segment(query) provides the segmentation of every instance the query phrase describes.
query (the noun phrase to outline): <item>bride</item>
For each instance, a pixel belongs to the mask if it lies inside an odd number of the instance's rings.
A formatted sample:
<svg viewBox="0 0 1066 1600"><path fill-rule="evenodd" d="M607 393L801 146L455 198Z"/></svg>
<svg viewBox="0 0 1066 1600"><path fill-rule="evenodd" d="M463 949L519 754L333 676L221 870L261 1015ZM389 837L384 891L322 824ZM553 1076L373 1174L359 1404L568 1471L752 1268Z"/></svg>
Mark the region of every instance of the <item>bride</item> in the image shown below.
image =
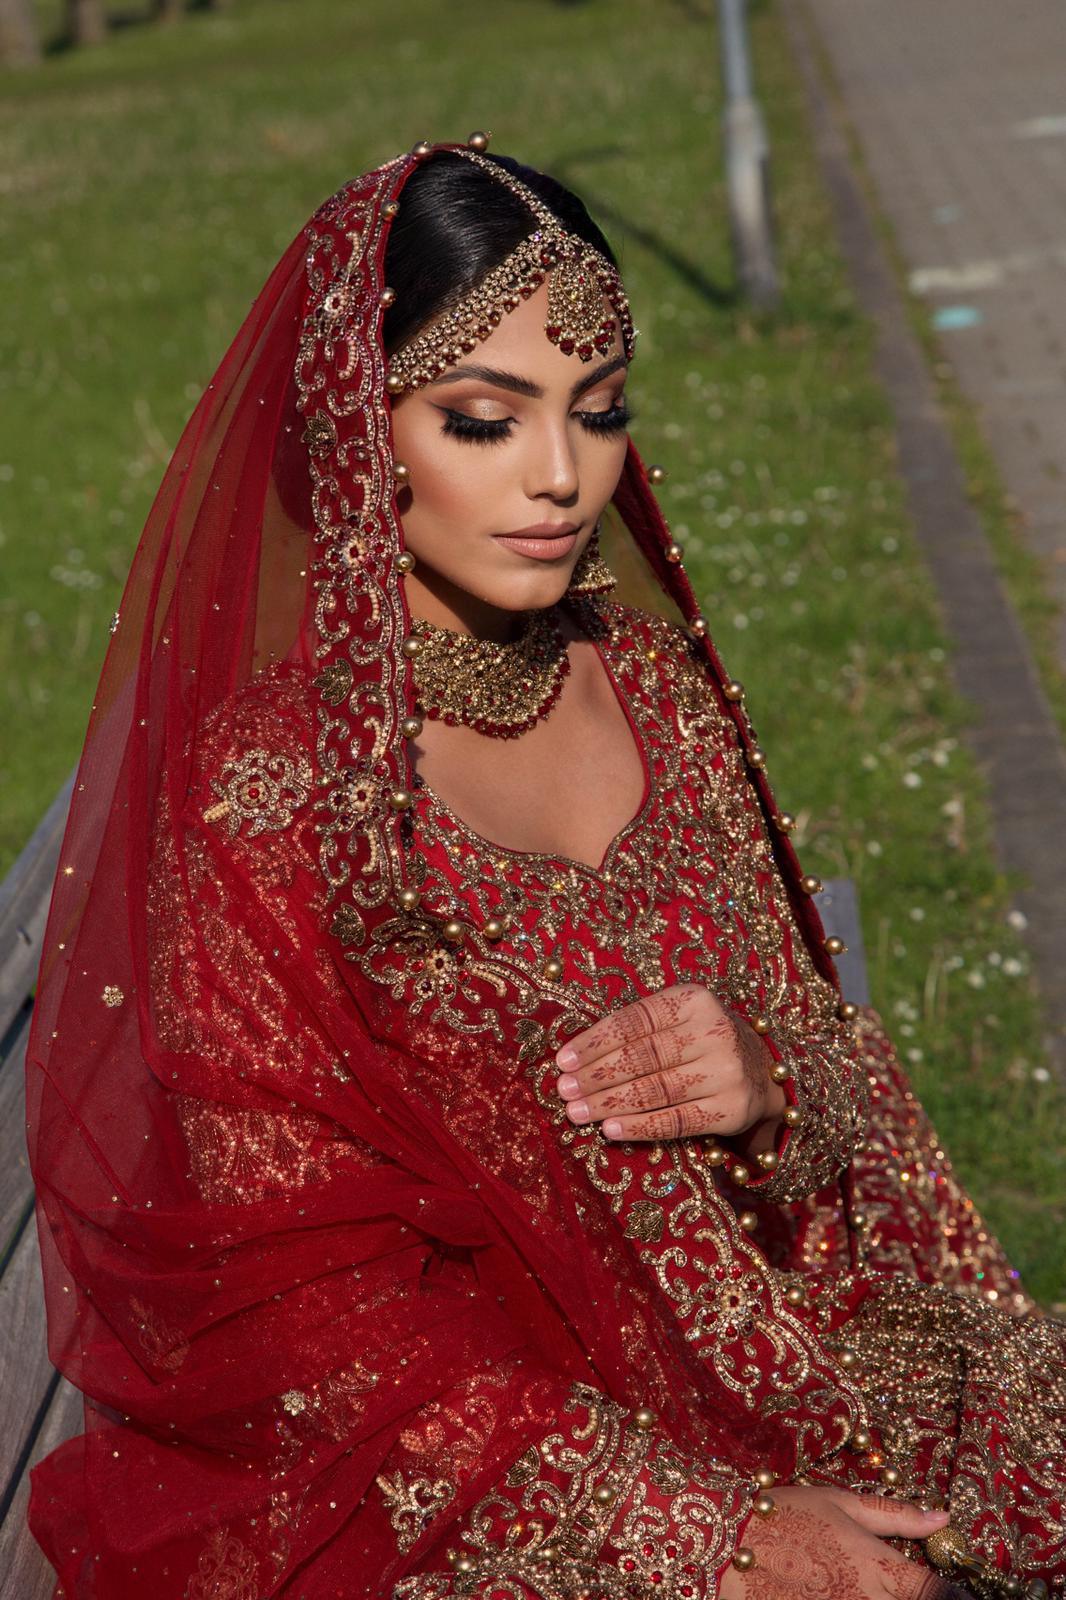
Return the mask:
<svg viewBox="0 0 1066 1600"><path fill-rule="evenodd" d="M85 1392L86 1430L33 1469L29 1523L59 1575L55 1596L191 1600L488 1597L771 1600L1046 1595L1066 1581L1062 1520L1066 1395L1062 1330L1041 1318L956 1180L875 1012L841 996L813 879L797 861L739 685L727 675L628 431L626 388L637 337L611 248L574 194L471 137L467 145L423 145L346 184L317 210L278 263L184 431L138 547L92 714L50 916L28 1063L29 1127L53 1362Z"/></svg>

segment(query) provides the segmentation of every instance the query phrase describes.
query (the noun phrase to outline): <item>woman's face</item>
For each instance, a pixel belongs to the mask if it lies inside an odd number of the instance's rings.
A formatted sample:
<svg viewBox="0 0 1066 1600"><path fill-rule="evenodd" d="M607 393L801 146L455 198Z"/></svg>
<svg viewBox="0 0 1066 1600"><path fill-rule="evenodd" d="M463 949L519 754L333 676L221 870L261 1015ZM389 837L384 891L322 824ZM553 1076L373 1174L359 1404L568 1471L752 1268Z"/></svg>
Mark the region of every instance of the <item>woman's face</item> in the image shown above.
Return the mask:
<svg viewBox="0 0 1066 1600"><path fill-rule="evenodd" d="M502 319L487 339L442 377L392 402L395 459L409 468L409 480L396 494L406 543L418 563L406 580L408 604L415 617L503 639L513 634L518 612L552 606L567 590L571 574L619 480L626 452L628 415L623 397L627 369L618 332L611 349L587 362L562 352L546 338L547 286Z"/></svg>

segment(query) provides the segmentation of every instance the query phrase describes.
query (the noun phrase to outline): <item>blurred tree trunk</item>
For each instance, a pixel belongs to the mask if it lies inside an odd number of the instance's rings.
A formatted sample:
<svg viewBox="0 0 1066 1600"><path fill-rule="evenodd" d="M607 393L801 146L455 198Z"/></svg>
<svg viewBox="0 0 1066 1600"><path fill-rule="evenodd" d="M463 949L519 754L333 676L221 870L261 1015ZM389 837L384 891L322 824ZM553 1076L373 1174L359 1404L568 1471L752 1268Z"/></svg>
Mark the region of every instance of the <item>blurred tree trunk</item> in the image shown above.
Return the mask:
<svg viewBox="0 0 1066 1600"><path fill-rule="evenodd" d="M66 0L66 30L69 41L76 46L96 45L104 40L107 30L107 20L102 0Z"/></svg>
<svg viewBox="0 0 1066 1600"><path fill-rule="evenodd" d="M27 67L37 64L41 59L41 49L31 0L0 0L0 67Z"/></svg>
<svg viewBox="0 0 1066 1600"><path fill-rule="evenodd" d="M154 0L154 9L156 17L163 21L172 21L177 19L184 13L184 0Z"/></svg>

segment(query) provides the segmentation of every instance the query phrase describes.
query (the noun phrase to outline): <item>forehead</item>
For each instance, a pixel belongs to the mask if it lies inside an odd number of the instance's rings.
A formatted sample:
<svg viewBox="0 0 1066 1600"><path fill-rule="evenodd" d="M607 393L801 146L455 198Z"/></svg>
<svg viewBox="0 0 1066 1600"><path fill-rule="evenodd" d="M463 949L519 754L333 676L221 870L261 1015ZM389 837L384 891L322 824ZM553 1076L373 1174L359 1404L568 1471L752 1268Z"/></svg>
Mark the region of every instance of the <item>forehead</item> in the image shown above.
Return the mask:
<svg viewBox="0 0 1066 1600"><path fill-rule="evenodd" d="M545 328L548 318L548 284L547 280L531 296L501 318L500 322L466 359L472 362L502 368L512 373L533 379L546 388L555 387L569 391L575 383L606 361L625 353L620 329L616 325L610 346L587 362L575 353L566 355L546 337ZM614 317L614 311L604 297L604 315Z"/></svg>

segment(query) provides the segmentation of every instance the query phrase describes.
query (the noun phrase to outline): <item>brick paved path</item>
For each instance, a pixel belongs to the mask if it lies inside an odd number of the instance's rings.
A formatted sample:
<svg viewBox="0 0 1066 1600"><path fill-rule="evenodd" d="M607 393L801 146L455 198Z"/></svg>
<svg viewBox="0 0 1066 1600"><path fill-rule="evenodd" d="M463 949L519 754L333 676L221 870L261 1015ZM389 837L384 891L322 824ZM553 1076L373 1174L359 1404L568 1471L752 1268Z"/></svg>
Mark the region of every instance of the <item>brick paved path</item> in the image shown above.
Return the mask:
<svg viewBox="0 0 1066 1600"><path fill-rule="evenodd" d="M1031 547L1048 560L1049 584L1062 605L1059 657L1066 665L1066 5L1063 0L805 0L860 140L864 157L910 273L911 285L940 316L940 341L963 389L979 409L985 434L1021 513Z"/></svg>

